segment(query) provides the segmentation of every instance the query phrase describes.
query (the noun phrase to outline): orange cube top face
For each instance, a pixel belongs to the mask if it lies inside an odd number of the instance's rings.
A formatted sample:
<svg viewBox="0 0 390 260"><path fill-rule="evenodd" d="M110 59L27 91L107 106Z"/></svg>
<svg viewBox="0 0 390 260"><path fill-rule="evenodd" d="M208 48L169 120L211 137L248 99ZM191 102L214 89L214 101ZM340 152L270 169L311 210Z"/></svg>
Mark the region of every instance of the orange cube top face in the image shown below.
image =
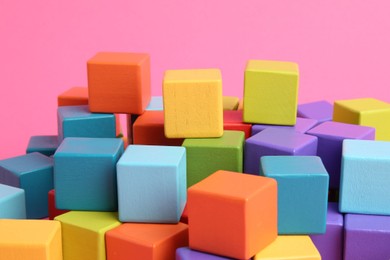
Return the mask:
<svg viewBox="0 0 390 260"><path fill-rule="evenodd" d="M277 235L277 185L275 180L259 176L225 171L217 171L202 181L194 185L188 189L188 200L187 200L189 228L189 244L190 248L233 258L242 259L249 259L276 239Z"/></svg>
<svg viewBox="0 0 390 260"><path fill-rule="evenodd" d="M58 96L58 106L71 106L84 105L88 105L88 88L86 87L72 87Z"/></svg>
<svg viewBox="0 0 390 260"><path fill-rule="evenodd" d="M142 114L149 103L151 98L150 73L150 59L148 54L138 53L127 53L99 52L87 62L88 76L89 108L91 112L110 113Z"/></svg>

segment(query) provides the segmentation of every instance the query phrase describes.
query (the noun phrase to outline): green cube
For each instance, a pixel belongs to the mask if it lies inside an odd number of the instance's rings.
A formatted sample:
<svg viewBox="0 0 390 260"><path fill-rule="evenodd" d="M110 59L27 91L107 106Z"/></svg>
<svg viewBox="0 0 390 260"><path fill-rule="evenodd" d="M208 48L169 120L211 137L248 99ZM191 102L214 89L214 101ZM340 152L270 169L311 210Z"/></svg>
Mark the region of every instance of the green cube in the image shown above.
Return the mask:
<svg viewBox="0 0 390 260"><path fill-rule="evenodd" d="M187 156L187 188L197 183L218 170L223 170L239 172L243 172L243 147L245 139L243 131L224 131L223 136L218 138L207 138L185 139L182 146L186 148Z"/></svg>

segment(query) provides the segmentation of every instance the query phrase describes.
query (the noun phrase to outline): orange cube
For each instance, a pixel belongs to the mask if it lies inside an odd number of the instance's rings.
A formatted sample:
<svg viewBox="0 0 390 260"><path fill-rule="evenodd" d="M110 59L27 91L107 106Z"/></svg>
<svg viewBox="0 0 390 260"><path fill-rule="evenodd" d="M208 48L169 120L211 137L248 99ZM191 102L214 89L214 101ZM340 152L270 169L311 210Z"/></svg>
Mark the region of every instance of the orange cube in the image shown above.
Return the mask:
<svg viewBox="0 0 390 260"><path fill-rule="evenodd" d="M107 259L112 260L122 260L135 259L152 260L175 259L175 252L177 248L189 245L188 244L188 227L185 223L171 224L154 224L132 223L125 223L107 232L106 237Z"/></svg>
<svg viewBox="0 0 390 260"><path fill-rule="evenodd" d="M150 73L150 59L148 54L138 53L127 53L99 52L87 62L88 76L89 106L91 112L110 113L142 114L149 103L151 98Z"/></svg>
<svg viewBox="0 0 390 260"><path fill-rule="evenodd" d="M243 259L249 259L271 243L277 238L277 184L274 179L253 175L224 171L217 171L200 182L192 186L188 190L188 198L187 202L189 227L189 248L232 258Z"/></svg>
<svg viewBox="0 0 390 260"><path fill-rule="evenodd" d="M84 87L73 87L62 93L58 96L58 106L69 106L84 105L88 105L88 88Z"/></svg>

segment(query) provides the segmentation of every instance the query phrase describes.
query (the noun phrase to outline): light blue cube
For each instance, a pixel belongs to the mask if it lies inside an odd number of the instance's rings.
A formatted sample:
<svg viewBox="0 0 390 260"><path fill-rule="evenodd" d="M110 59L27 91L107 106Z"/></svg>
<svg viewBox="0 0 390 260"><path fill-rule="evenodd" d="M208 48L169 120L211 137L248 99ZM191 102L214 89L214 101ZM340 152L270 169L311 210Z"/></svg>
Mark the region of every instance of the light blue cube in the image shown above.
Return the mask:
<svg viewBox="0 0 390 260"><path fill-rule="evenodd" d="M84 106L64 106L58 107L57 113L58 127L58 134L60 143L65 137L78 137L101 138L116 138L116 123L115 114L90 113L88 106Z"/></svg>
<svg viewBox="0 0 390 260"><path fill-rule="evenodd" d="M163 97L161 96L152 96L150 101L148 105L145 110L148 111L162 111L163 109Z"/></svg>
<svg viewBox="0 0 390 260"><path fill-rule="evenodd" d="M340 197L339 208L341 212L346 213L390 215L390 142L382 141L356 140L344 140L343 144L341 172L340 189Z"/></svg>
<svg viewBox="0 0 390 260"><path fill-rule="evenodd" d="M25 191L22 189L6 185L0 184L0 219L26 219Z"/></svg>
<svg viewBox="0 0 390 260"><path fill-rule="evenodd" d="M19 188L24 189L25 193L26 211L26 217L36 219L44 218L48 216L48 193L53 187L53 159L41 154L42 153L35 152L24 155L2 160L0 160L0 183Z"/></svg>
<svg viewBox="0 0 390 260"><path fill-rule="evenodd" d="M117 165L118 194L119 216L119 220L123 222L165 223L178 223L185 206L187 198L186 167L186 152L185 147L140 145L129 145Z"/></svg>
<svg viewBox="0 0 390 260"><path fill-rule="evenodd" d="M122 139L112 138L65 138L57 150L54 156L54 183L56 195L56 208L64 210L113 211L117 211L117 193L116 170L116 164L124 151Z"/></svg>
<svg viewBox="0 0 390 260"><path fill-rule="evenodd" d="M259 174L277 180L278 190L278 234L321 234L325 233L326 227L327 205L329 180L329 176L320 158L316 156L265 156L260 159L262 167Z"/></svg>

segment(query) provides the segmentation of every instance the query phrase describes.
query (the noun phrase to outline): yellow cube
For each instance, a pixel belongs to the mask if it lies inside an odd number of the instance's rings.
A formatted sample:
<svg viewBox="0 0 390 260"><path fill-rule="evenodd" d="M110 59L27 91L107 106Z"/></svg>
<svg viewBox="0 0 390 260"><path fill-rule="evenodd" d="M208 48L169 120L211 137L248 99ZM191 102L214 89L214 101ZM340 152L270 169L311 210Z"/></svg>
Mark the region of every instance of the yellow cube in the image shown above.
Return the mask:
<svg viewBox="0 0 390 260"><path fill-rule="evenodd" d="M60 221L62 225L63 243L63 248L64 260L82 259L85 260L106 260L105 237L105 232L114 228L121 224L118 220L117 213L112 212L70 211L70 212L57 216L55 219Z"/></svg>
<svg viewBox="0 0 390 260"><path fill-rule="evenodd" d="M165 119L164 126L165 134L167 138L192 138L219 137L223 135L223 112L222 89L222 79L220 70L216 69L200 69L196 70L169 70L165 72L163 83L163 92L164 114Z"/></svg>
<svg viewBox="0 0 390 260"><path fill-rule="evenodd" d="M40 220L20 220L2 219L0 222L0 260L62 260L62 249L61 226L58 221Z"/></svg>
<svg viewBox="0 0 390 260"><path fill-rule="evenodd" d="M244 87L243 116L244 122L251 123L267 124L286 125L294 125L296 121L298 90L299 73L297 63L288 62L255 60L249 60L247 64L245 72Z"/></svg>
<svg viewBox="0 0 390 260"><path fill-rule="evenodd" d="M292 259L299 260L303 259L308 260L321 260L321 256L319 252L311 240L309 236L293 236L287 235L285 236L278 236L276 240L260 252L255 255L254 260L294 260Z"/></svg>
<svg viewBox="0 0 390 260"><path fill-rule="evenodd" d="M237 110L239 106L239 98L234 96L223 96L223 110Z"/></svg>
<svg viewBox="0 0 390 260"><path fill-rule="evenodd" d="M335 101L334 104L333 121L372 127L376 128L376 140L390 141L390 104L376 99L370 98L364 98L360 99L344 100Z"/></svg>

